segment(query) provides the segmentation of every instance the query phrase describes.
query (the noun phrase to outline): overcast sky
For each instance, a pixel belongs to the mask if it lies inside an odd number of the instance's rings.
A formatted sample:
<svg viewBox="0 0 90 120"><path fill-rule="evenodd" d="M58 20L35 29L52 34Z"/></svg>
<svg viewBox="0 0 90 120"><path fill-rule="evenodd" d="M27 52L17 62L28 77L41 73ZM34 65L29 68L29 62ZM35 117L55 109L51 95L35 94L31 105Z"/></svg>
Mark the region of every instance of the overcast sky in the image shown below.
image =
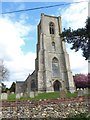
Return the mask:
<svg viewBox="0 0 90 120"><path fill-rule="evenodd" d="M59 2L32 2L26 1L28 2L22 2L22 0L19 2L7 2L7 0L3 0L2 4L1 2L0 4L2 12L3 13L7 12L12 11L30 8L45 6L50 5L63 4L65 1L65 4L57 7L44 9L30 11L13 13L11 14L2 14L0 17L0 59L2 59L3 60L5 65L8 69L10 72L10 77L8 82L5 82L5 83L9 88L13 81L24 81L30 73L31 74L35 68L35 63L36 53L37 33L37 26L39 22L41 13L47 14L48 15L61 16L62 18L62 29L64 28L68 28L70 27L74 29L81 28L85 26L85 22L87 18L88 14L88 2L80 2L80 0L67 0L67 2L79 2L81 3L67 4L66 5L66 1L62 0ZM88 71L88 66L87 62L83 56L82 58L82 51L76 52L75 54L74 50L70 50L70 46L66 45L67 46L67 50L69 54L70 60L71 69L73 74L80 73L87 73Z"/></svg>

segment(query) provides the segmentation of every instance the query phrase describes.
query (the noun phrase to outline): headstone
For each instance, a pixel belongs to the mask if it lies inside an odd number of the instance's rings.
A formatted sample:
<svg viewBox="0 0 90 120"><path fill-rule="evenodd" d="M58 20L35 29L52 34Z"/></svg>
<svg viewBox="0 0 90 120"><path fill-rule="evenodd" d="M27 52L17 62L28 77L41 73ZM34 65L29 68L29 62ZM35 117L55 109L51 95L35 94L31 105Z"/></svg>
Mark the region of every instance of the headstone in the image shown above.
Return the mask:
<svg viewBox="0 0 90 120"><path fill-rule="evenodd" d="M35 91L35 96L38 96L38 91Z"/></svg>
<svg viewBox="0 0 90 120"><path fill-rule="evenodd" d="M88 92L88 88L84 88L83 92L84 92L85 95L88 94L89 90Z"/></svg>
<svg viewBox="0 0 90 120"><path fill-rule="evenodd" d="M21 96L18 92L16 95L16 99L20 99L21 97Z"/></svg>
<svg viewBox="0 0 90 120"><path fill-rule="evenodd" d="M30 97L29 96L27 92L26 93L25 92L23 96L26 98Z"/></svg>
<svg viewBox="0 0 90 120"><path fill-rule="evenodd" d="M75 89L78 91L79 89L80 88Z"/></svg>
<svg viewBox="0 0 90 120"><path fill-rule="evenodd" d="M60 93L60 97L62 98L66 98L67 94L66 96L66 91L65 90L61 90Z"/></svg>
<svg viewBox="0 0 90 120"><path fill-rule="evenodd" d="M35 93L34 92L30 92L30 97L33 98L35 97Z"/></svg>
<svg viewBox="0 0 90 120"><path fill-rule="evenodd" d="M9 89L7 92L8 96L10 93Z"/></svg>
<svg viewBox="0 0 90 120"><path fill-rule="evenodd" d="M20 93L20 97L23 97L23 93Z"/></svg>
<svg viewBox="0 0 90 120"><path fill-rule="evenodd" d="M8 98L8 94L6 93L1 93L1 100L7 100Z"/></svg>
<svg viewBox="0 0 90 120"><path fill-rule="evenodd" d="M14 92L11 92L11 94L14 94Z"/></svg>
<svg viewBox="0 0 90 120"><path fill-rule="evenodd" d="M76 92L78 92L78 96L83 96L84 94L83 89L80 89Z"/></svg>

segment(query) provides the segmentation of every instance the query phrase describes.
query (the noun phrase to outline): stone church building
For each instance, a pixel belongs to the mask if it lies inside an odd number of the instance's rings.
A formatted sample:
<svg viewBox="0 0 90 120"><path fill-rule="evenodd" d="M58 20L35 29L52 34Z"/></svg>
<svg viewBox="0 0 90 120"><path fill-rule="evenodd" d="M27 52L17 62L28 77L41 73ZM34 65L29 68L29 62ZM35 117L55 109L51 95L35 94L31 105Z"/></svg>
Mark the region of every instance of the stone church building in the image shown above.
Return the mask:
<svg viewBox="0 0 90 120"><path fill-rule="evenodd" d="M36 50L37 48L37 53L35 61L35 70L32 74L28 76L26 80L22 82L23 81L17 81L16 84L16 93L26 93L29 95L31 91L46 92L50 92L64 90L69 90L70 92L74 92L75 90L75 88L72 73L70 68L69 57L69 56L66 50L64 40L63 42L60 36L60 35L62 31L61 21L61 17L45 15L46 14L41 14L41 18L39 23L37 27L38 37L37 45Z"/></svg>

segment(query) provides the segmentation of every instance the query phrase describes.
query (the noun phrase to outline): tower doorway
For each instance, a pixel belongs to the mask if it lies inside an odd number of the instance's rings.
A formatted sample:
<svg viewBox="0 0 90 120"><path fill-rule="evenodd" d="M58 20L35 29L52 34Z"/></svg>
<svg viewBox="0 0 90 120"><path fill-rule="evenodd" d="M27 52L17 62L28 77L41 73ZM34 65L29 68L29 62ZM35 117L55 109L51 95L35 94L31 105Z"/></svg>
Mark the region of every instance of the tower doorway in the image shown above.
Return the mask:
<svg viewBox="0 0 90 120"><path fill-rule="evenodd" d="M54 91L60 91L61 83L57 80L56 80L53 85Z"/></svg>

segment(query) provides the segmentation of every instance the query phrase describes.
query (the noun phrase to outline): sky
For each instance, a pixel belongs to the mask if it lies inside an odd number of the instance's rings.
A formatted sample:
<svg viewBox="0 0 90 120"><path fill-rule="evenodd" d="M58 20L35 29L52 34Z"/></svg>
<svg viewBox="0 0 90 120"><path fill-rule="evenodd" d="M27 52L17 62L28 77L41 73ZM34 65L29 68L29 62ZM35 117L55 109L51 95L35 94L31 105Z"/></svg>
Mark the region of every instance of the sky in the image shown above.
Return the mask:
<svg viewBox="0 0 90 120"><path fill-rule="evenodd" d="M80 2L80 0L61 0L57 0L57 2L47 1L43 0L43 2L39 1L36 2L35 0L34 2L26 0L25 2L21 0L16 0L12 2L10 1L7 2L7 0L2 0L2 2L0 2L0 28L0 59L3 60L3 63L7 69L8 69L10 74L9 79L9 80L4 82L5 85L7 85L7 87L10 87L13 81L24 81L27 77L28 75L32 73L35 68L36 49L37 37L37 26L40 20L41 13L47 14L48 15L61 16L62 20L62 31L63 29L64 28L68 28L70 27L74 29L81 28L85 26L85 22L87 18L88 14L88 2L85 0L83 1L85 2ZM88 73L88 63L82 55L82 51L76 52L75 51L70 49L71 45L66 44L67 52L69 53L70 63L71 68L73 75L79 73L84 73L84 74ZM33 8L37 7L53 5L57 5L55 4L64 4L57 7L47 8L30 11L17 12L6 14L1 14L3 13L25 9ZM79 2L81 3L67 4L67 3L70 2Z"/></svg>

